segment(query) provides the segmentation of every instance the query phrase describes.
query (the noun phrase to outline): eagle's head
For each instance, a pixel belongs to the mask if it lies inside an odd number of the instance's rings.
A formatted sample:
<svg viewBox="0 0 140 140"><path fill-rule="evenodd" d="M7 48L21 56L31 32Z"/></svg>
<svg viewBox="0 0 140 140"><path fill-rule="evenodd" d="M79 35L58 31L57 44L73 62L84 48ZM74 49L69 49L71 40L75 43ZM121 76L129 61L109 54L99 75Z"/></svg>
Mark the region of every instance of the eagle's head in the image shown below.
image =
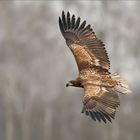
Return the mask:
<svg viewBox="0 0 140 140"><path fill-rule="evenodd" d="M66 82L66 87L70 86L74 86L74 82L73 81L75 80L73 80L69 81L67 84Z"/></svg>
<svg viewBox="0 0 140 140"><path fill-rule="evenodd" d="M81 83L77 80L70 80L66 85L66 87L71 86L78 87L82 87Z"/></svg>

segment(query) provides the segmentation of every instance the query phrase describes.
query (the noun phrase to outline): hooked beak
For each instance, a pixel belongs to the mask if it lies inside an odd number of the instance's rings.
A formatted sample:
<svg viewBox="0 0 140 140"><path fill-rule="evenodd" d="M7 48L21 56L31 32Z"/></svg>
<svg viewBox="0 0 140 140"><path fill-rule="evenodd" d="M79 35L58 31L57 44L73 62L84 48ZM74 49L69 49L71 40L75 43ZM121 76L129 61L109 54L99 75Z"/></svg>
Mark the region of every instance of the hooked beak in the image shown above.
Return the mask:
<svg viewBox="0 0 140 140"><path fill-rule="evenodd" d="M69 83L67 83L66 86L67 88L69 85Z"/></svg>
<svg viewBox="0 0 140 140"><path fill-rule="evenodd" d="M70 82L69 81L66 85L66 87L71 86L72 86L74 85Z"/></svg>

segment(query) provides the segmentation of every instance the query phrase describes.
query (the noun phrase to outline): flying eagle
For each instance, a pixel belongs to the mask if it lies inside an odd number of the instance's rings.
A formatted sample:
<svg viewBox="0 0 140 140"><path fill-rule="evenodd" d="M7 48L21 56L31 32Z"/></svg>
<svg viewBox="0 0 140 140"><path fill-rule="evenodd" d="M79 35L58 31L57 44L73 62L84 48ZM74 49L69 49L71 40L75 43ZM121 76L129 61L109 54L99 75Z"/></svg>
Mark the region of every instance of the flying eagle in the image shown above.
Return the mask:
<svg viewBox="0 0 140 140"><path fill-rule="evenodd" d="M75 58L79 70L79 74L77 78L74 80L69 81L66 85L67 86L71 86L84 88L83 106L82 113L85 113L86 115L91 117L94 121L98 120L99 122L103 121L105 123L108 121L112 121L113 118L114 120L116 109L120 104L120 99L119 101L118 93L122 93L126 94L130 92L127 82L121 78L122 77L117 74L111 74L109 71L110 66L110 62L106 51L103 42L97 38L90 25L86 25L86 21L84 20L81 24L80 22L80 18L79 16L76 20L75 15L70 16L69 12L65 15L64 11L62 11L62 17L59 17L59 24L61 32L64 37L66 41L66 43L72 52Z"/></svg>

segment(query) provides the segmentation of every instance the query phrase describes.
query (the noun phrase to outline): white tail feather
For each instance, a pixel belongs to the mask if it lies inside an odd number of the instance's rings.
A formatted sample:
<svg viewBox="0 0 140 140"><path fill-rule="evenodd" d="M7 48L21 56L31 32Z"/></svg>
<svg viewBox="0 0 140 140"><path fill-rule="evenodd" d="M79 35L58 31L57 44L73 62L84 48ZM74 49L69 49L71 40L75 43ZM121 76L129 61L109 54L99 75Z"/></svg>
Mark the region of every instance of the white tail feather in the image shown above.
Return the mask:
<svg viewBox="0 0 140 140"><path fill-rule="evenodd" d="M120 93L127 94L131 93L131 91L128 85L127 81L124 80L121 76L116 73L112 75L112 78L116 80L118 84L115 88L116 91Z"/></svg>

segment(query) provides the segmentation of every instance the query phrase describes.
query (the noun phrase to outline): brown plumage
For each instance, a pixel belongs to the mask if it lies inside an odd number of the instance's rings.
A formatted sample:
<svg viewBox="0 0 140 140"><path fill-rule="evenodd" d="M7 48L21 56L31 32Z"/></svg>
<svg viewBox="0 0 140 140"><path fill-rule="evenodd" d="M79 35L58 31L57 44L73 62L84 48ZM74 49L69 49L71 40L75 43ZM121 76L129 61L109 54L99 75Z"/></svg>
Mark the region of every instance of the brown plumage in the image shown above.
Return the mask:
<svg viewBox="0 0 140 140"><path fill-rule="evenodd" d="M111 75L109 71L110 65L109 59L103 43L101 40L97 39L97 38L90 25L86 25L86 20L81 23L80 22L80 18L75 19L75 15L70 16L70 14L68 11L66 16L63 10L62 15L62 17L59 17L59 24L61 32L65 39L68 46L71 50L75 58L79 70L79 74L76 80L72 80L66 85L68 86L72 86L84 88L83 106L82 113L84 113L88 116L89 116L94 120L102 121L106 124L107 120L111 122L111 120L115 115L116 109L120 103L118 95L119 91L121 93L126 93L130 92L127 82L122 79L119 75L115 74Z"/></svg>

